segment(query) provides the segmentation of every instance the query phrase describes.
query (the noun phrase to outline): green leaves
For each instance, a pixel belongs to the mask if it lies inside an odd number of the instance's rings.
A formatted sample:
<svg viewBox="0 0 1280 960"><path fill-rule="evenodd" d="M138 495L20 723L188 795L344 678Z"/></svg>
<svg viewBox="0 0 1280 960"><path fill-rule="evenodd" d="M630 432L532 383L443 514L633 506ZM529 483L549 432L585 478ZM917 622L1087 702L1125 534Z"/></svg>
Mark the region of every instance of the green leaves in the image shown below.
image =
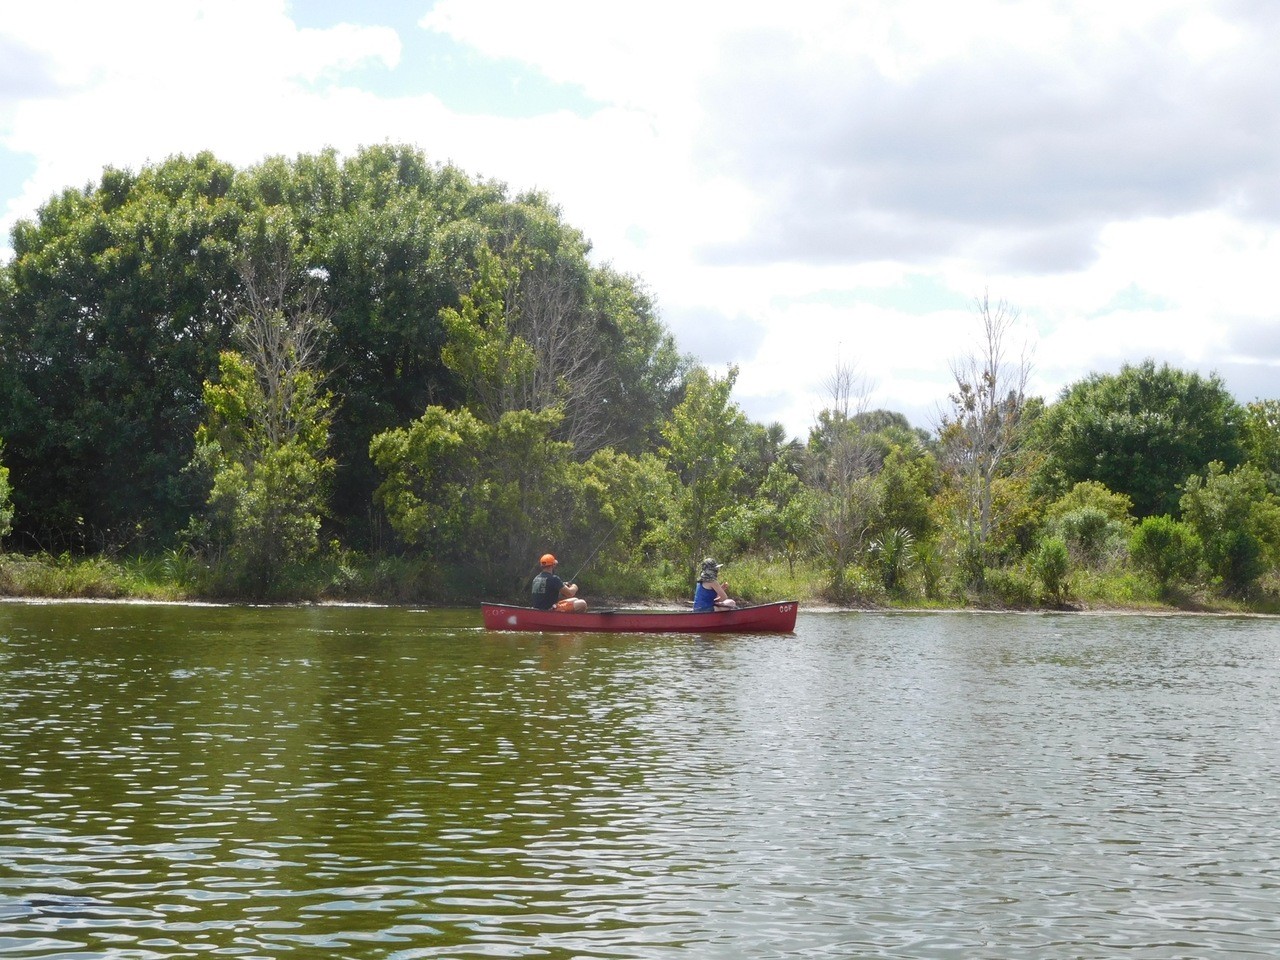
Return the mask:
<svg viewBox="0 0 1280 960"><path fill-rule="evenodd" d="M1243 440L1248 460L1262 471L1272 492L1280 495L1280 399L1251 401L1245 408L1242 426Z"/></svg>
<svg viewBox="0 0 1280 960"><path fill-rule="evenodd" d="M1201 540L1189 525L1174 520L1168 514L1144 518L1132 534L1130 540L1130 552L1135 565L1153 575L1163 594L1168 594L1174 587L1191 581L1195 578L1202 551Z"/></svg>
<svg viewBox="0 0 1280 960"><path fill-rule="evenodd" d="M11 499L11 489L9 479L9 470L0 461L0 542L12 530L13 510ZM3 454L3 443L0 441L0 454Z"/></svg>
<svg viewBox="0 0 1280 960"><path fill-rule="evenodd" d="M358 543L370 540L371 496L380 479L367 457L372 436L408 423L428 406L473 402L491 420L504 410L565 404L560 436L581 439L580 457L613 442L639 453L669 410L681 367L672 342L636 280L588 263L589 245L547 198L532 193L511 198L502 184L473 178L451 165L433 163L416 147L389 144L367 148L344 160L331 150L237 170L208 154L173 158L137 171L106 169L99 185L61 192L13 231L15 258L0 268L0 434L8 438L20 526L37 541L53 549L119 546L138 536L163 543L181 528L204 494L184 471L202 415L202 384L216 379L220 352L233 346L233 304L240 292L237 262L268 259L285 243L299 272L312 267L324 276L324 301L333 326L323 359L330 389L344 401L331 420L335 520L342 534ZM583 349L572 365L548 366L529 403L530 353L563 361L565 351L544 348L529 331L536 308L562 322L558 330ZM530 277L543 283L540 303ZM562 292L569 308L557 314Z"/></svg>
<svg viewBox="0 0 1280 960"><path fill-rule="evenodd" d="M688 377L685 396L662 429L664 444L661 454L678 481L669 537L671 544L679 544L691 571L695 558L709 553L719 537L728 511L739 505L734 491L741 477L737 443L744 434L747 420L738 407L729 400L737 375L737 368L732 366L722 379L699 368Z"/></svg>
<svg viewBox="0 0 1280 960"><path fill-rule="evenodd" d="M291 429L273 436L271 424L280 419L280 398L265 391L252 362L241 354L229 351L221 355L219 381L205 384L206 421L197 432L197 459L213 476L208 501L209 544L220 551L238 588L254 593L269 592L289 566L306 559L316 551L321 517L325 510L326 485L335 463L325 456L330 397L315 388L314 374L295 370L295 399L287 408Z"/></svg>
<svg viewBox="0 0 1280 960"><path fill-rule="evenodd" d="M138 535L160 539L175 532L186 517L194 493L180 481L180 471L192 453L192 435L200 414L201 383L212 374L226 329L219 296L234 285L230 248L240 220L225 197L233 171L207 153L192 158L176 157L136 174L107 169L99 188L65 192L41 208L38 221L15 230L15 254L0 301L0 352L6 368L0 379L0 430L19 454L11 463L22 500L23 528L43 543L56 547L119 544Z"/></svg>
<svg viewBox="0 0 1280 960"><path fill-rule="evenodd" d="M443 361L467 386L469 404L485 421L496 422L502 414L525 406L537 359L531 346L513 331L514 289L519 277L519 266L505 265L486 247L479 250L478 275L457 309L447 308L440 315L449 339L441 353Z"/></svg>
<svg viewBox="0 0 1280 960"><path fill-rule="evenodd" d="M433 405L409 426L386 431L373 439L369 454L384 478L376 494L394 529L405 540L442 562L452 561L473 567L497 584L505 572L527 566L534 536L545 538L565 529L572 491L579 467L571 461L569 445L550 439L560 417L559 411L511 411L488 424L466 409L451 411Z"/></svg>
<svg viewBox="0 0 1280 960"><path fill-rule="evenodd" d="M1255 465L1246 464L1228 472L1220 462L1210 463L1205 476L1194 475L1187 480L1180 502L1184 521L1197 533L1203 545L1206 564L1228 593L1239 595L1247 593L1261 574L1280 557L1280 498L1269 491L1263 474Z"/></svg>
<svg viewBox="0 0 1280 960"><path fill-rule="evenodd" d="M1055 536L1046 536L1039 542L1031 560L1031 567L1043 586L1045 592L1055 603L1061 603L1069 590L1068 575L1070 562L1067 545L1062 538Z"/></svg>
<svg viewBox="0 0 1280 960"><path fill-rule="evenodd" d="M1233 467L1242 461L1240 409L1217 377L1205 378L1148 361L1135 367L1127 365L1116 375L1095 374L1070 387L1043 417L1038 431L1049 458L1045 469L1060 489L1091 479L1131 498L1136 517L1176 511L1180 482L1215 459Z"/></svg>

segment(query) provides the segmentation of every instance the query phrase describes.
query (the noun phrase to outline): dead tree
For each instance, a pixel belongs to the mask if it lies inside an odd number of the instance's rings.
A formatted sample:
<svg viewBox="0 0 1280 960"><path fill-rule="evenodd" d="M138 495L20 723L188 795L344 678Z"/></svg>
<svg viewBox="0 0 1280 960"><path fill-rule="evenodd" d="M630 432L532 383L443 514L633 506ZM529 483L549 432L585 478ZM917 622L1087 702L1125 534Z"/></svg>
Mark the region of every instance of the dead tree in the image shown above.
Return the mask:
<svg viewBox="0 0 1280 960"><path fill-rule="evenodd" d="M1031 370L1030 355L1025 347L1015 360L1008 357L1006 339L1020 317L1003 299L992 304L986 292L974 302L983 329L978 350L951 363L951 371L957 388L949 397L950 409L940 414L938 428L946 463L961 491L961 517L966 567L971 583L980 586L988 557L988 549L995 523L994 494L997 479L1008 470L1023 441L1026 389Z"/></svg>

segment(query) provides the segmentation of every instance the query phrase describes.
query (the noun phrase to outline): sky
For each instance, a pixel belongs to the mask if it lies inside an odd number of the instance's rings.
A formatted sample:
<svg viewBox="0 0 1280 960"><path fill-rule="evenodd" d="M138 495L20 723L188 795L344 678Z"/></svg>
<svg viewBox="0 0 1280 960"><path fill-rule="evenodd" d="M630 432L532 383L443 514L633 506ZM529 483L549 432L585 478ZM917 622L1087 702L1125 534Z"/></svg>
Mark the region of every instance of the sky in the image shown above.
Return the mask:
<svg viewBox="0 0 1280 960"><path fill-rule="evenodd" d="M1053 401L1068 384L1148 359L1220 378L1240 402L1280 397L1280 4L1270 0L814 0L641 0L116 0L109 2L0 0L0 259L11 258L10 229L61 190L97 182L106 166L133 168L206 149L242 168L268 157L405 142L474 176L545 193L592 243L595 261L639 278L680 347L717 374L738 367L734 401L753 419L806 437L839 366L855 371L869 407L895 410L929 430L947 404L956 363L981 349L977 297L1006 302L1019 318L1006 343L1031 359L1030 391Z"/></svg>

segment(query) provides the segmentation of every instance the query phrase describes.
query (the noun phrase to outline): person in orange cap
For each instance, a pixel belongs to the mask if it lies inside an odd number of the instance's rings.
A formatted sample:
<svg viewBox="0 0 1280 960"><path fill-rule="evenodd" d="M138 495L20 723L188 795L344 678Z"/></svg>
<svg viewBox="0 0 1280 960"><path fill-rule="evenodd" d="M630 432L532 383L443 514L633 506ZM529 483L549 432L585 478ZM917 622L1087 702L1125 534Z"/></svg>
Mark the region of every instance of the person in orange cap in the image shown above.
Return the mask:
<svg viewBox="0 0 1280 960"><path fill-rule="evenodd" d="M578 584L566 583L554 573L558 562L552 554L546 553L540 559L540 571L534 578L532 584L532 604L535 608L543 610L555 609L562 612L583 612L588 608L585 600L577 598Z"/></svg>

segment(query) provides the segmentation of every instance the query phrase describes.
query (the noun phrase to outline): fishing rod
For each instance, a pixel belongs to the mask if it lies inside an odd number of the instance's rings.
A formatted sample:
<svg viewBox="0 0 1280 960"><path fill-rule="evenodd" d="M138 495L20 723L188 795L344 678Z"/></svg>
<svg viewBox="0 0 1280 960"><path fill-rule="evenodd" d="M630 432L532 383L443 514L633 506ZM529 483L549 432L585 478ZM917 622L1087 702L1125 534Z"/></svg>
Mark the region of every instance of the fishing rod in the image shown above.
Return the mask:
<svg viewBox="0 0 1280 960"><path fill-rule="evenodd" d="M619 518L605 536L599 543L571 578L567 582L572 583L576 582L579 575L588 565L599 551L609 540L622 522L622 518Z"/></svg>

